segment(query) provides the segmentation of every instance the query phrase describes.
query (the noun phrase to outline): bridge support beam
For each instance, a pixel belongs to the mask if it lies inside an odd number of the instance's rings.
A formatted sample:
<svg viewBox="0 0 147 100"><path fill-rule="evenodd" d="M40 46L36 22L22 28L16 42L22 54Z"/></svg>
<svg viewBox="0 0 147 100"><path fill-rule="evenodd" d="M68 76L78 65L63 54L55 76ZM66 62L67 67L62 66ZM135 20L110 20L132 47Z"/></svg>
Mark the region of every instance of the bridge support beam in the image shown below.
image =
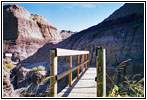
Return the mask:
<svg viewBox="0 0 147 100"><path fill-rule="evenodd" d="M51 50L50 51L50 77L51 75L50 83L50 87L49 96L52 97L56 97L57 95L57 78L56 80L57 72L57 58L56 54L57 56L56 51L57 50L53 49Z"/></svg>
<svg viewBox="0 0 147 100"><path fill-rule="evenodd" d="M97 75L96 81L97 83L97 97L105 97L106 95L106 60L105 53L105 49L102 49L99 45L96 49L96 69L97 73L96 71Z"/></svg>

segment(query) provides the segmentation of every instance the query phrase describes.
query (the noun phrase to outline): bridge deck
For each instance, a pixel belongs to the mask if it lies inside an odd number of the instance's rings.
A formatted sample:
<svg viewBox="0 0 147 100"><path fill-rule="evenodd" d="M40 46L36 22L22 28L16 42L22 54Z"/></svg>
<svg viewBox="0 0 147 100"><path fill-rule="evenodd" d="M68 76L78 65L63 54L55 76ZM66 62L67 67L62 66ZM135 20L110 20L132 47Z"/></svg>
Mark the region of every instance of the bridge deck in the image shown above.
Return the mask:
<svg viewBox="0 0 147 100"><path fill-rule="evenodd" d="M58 97L96 97L96 84L95 80L96 74L96 68L92 67L89 67L84 73L80 75L79 79L75 78L77 79L74 79L71 87L68 86L65 88L59 93L58 92Z"/></svg>

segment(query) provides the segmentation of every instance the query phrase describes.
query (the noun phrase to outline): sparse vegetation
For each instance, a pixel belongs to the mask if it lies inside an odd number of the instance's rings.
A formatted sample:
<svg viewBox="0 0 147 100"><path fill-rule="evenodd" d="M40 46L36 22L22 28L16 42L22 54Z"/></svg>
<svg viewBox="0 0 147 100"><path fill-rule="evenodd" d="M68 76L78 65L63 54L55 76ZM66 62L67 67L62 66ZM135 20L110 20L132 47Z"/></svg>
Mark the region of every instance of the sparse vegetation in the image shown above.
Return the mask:
<svg viewBox="0 0 147 100"><path fill-rule="evenodd" d="M37 21L38 17L37 15L31 15L30 18L35 21Z"/></svg>
<svg viewBox="0 0 147 100"><path fill-rule="evenodd" d="M33 70L31 71L37 72L38 71L37 67L35 67L31 69Z"/></svg>
<svg viewBox="0 0 147 100"><path fill-rule="evenodd" d="M5 70L6 68L13 69L14 68L13 64L9 63L8 63L4 66L6 67Z"/></svg>
<svg viewBox="0 0 147 100"><path fill-rule="evenodd" d="M141 80L136 80L134 79L138 76L140 76L140 74L134 74L136 75L132 75L134 76L130 78L126 75L123 76L123 81L122 81L118 84L119 83L115 84L114 80L110 79L111 78L107 75L110 80L112 81L113 87L110 92L109 91L108 97L143 97L144 95L144 84L143 86L144 82L144 78L139 79ZM117 66L117 68L120 72L120 70L125 70L126 62L130 61L130 59L127 60L122 62ZM115 75L116 77L116 74Z"/></svg>
<svg viewBox="0 0 147 100"><path fill-rule="evenodd" d="M2 68L7 72L9 72L9 68L5 66Z"/></svg>
<svg viewBox="0 0 147 100"><path fill-rule="evenodd" d="M122 82L120 86L119 86L115 84L113 88L110 92L108 96L109 97L143 97L144 95L144 85L143 87L144 78L143 78L138 81L131 79L133 80L129 79L128 79L127 75L125 78L126 80ZM134 76L136 76L135 74Z"/></svg>
<svg viewBox="0 0 147 100"><path fill-rule="evenodd" d="M44 71L45 69L45 67L41 65L37 66L39 67L34 67L33 66L32 71L36 72L39 71Z"/></svg>
<svg viewBox="0 0 147 100"><path fill-rule="evenodd" d="M43 66L39 66L38 69L38 71L44 71L45 69L45 67Z"/></svg>

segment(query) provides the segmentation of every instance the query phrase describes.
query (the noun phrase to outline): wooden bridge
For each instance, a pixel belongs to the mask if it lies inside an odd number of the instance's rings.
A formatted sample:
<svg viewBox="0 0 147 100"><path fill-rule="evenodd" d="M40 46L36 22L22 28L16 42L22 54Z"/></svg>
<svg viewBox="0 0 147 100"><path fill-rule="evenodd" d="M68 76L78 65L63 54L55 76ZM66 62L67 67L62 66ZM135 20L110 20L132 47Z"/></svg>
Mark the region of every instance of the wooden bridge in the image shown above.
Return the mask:
<svg viewBox="0 0 147 100"><path fill-rule="evenodd" d="M72 50L64 49L57 48L50 50L50 86L48 90L49 92L49 96L52 97L102 97L107 95L105 95L106 90L105 65L105 49L100 48L102 47L97 47L96 50L96 66L90 67L88 65L88 59L89 51L76 50ZM69 65L68 67L68 71L65 72L59 75L57 75L57 60L59 56L68 56ZM68 86L64 88L61 92L57 94L57 80L59 80L68 75ZM77 66L72 66L72 56L73 56L76 55L76 60ZM72 78L72 72L75 71L77 72L77 76L73 81ZM81 74L80 71L80 66L81 68Z"/></svg>
<svg viewBox="0 0 147 100"><path fill-rule="evenodd" d="M87 69L83 74L82 72L79 78L75 78L73 81L72 85L70 87L69 85L60 92L57 96L60 97L96 97L96 84L95 80L96 72L96 68L94 67L89 67L91 68L87 68Z"/></svg>

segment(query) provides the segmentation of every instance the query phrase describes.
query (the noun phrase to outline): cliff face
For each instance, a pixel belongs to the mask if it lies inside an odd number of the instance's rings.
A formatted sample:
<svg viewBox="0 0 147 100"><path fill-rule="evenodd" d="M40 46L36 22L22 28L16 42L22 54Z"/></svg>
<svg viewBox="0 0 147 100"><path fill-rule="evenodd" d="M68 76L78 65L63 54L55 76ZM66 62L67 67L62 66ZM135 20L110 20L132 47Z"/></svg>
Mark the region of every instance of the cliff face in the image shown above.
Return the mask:
<svg viewBox="0 0 147 100"><path fill-rule="evenodd" d="M60 39L62 39L60 34L57 30L57 28L52 25L49 21L42 17L36 14L35 15L31 14L31 18L35 21L36 21L37 24L39 28L41 33L42 33L42 37L46 40L50 42L58 42L62 40Z"/></svg>
<svg viewBox="0 0 147 100"><path fill-rule="evenodd" d="M25 58L31 55L36 52L36 50L42 46L44 44L48 42L52 43L56 43L60 41L61 41L61 37L56 28L49 22L44 18L38 15L34 15L30 14L27 10L22 7L18 5L7 5L3 7L3 32L4 48L4 52L13 52L15 51L20 53Z"/></svg>
<svg viewBox="0 0 147 100"><path fill-rule="evenodd" d="M138 73L143 72L144 64L144 4L133 4L129 3L131 4L126 4L116 11L109 17L99 24L88 29L82 31L74 35L68 39L58 44L58 47L67 48L72 49L85 48L90 51L90 62L91 66L96 64L95 59L95 47L99 45L106 49L106 53L107 67L112 66L123 61L127 59L132 59L130 63L132 63L128 66L127 70L129 74L130 70L131 72Z"/></svg>
<svg viewBox="0 0 147 100"><path fill-rule="evenodd" d="M122 7L116 11L109 17L99 24L88 29L82 31L77 34L74 35L68 39L58 44L59 47L66 48L74 49L81 48L85 48L90 51L90 63L91 65L95 65L95 47L99 45L106 49L106 53L107 67L112 66L123 61L127 59L132 59L130 67L127 68L128 74L131 70L131 72L138 73L143 72L144 64L144 4L133 4L129 3L131 4L126 4Z"/></svg>
<svg viewBox="0 0 147 100"><path fill-rule="evenodd" d="M95 50L96 46L101 46L106 49L106 52L107 66L111 66L127 59L132 59L131 61L133 65L131 65L132 67L127 71L131 71L136 66L143 66L141 67L140 68L140 72L143 68L144 56L144 4L138 3L128 3L130 4L126 4L116 11L102 22L97 25L91 27L76 34L74 34L70 37L54 46L55 47L65 48L70 49L85 49L90 51L90 55L89 57L90 61L90 65L96 65L95 56ZM49 56L44 55L43 56L41 52L45 52L43 51L50 48L49 46L48 48L46 44L43 48L39 49L37 53L34 55L39 55L37 56L42 58L41 59L36 59L36 57L31 57L36 60L33 61L41 61L49 59Z"/></svg>
<svg viewBox="0 0 147 100"><path fill-rule="evenodd" d="M69 30L61 30L60 35L62 36L62 40L64 40L68 38L72 35L77 33L78 32L73 32Z"/></svg>

